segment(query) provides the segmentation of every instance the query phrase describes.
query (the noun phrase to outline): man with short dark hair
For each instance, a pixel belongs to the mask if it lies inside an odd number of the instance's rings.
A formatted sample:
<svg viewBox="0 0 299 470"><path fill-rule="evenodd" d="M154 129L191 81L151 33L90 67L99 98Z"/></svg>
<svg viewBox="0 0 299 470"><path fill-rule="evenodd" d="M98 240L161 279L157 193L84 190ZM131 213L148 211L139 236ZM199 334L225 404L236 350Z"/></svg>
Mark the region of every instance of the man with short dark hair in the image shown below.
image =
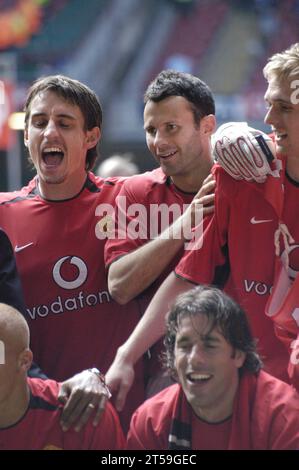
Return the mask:
<svg viewBox="0 0 299 470"><path fill-rule="evenodd" d="M129 305L133 308L137 304L142 315L156 290L183 254L184 243L189 240L190 228L195 222L198 206L204 204L204 215L213 212L213 195L206 195L214 186L212 179L207 179L213 163L210 138L215 129L215 105L211 90L202 80L190 74L165 69L148 86L144 96L144 124L147 146L160 167L152 171L132 177L124 185L119 194L118 200L123 200L128 208L136 208L135 213L128 211L124 212L118 203L117 222L125 220L125 233L118 227L114 238L108 240L105 249L105 261L109 268L108 277L109 290L113 298L122 305L134 299ZM125 343L118 351L114 362L107 375L107 380L114 393L117 410L122 408L127 392L127 385L132 382L132 369L125 368L123 352L126 347ZM149 386L149 393L165 384L164 378L160 381L160 367L155 358L160 354L160 348L157 344L151 351L148 374ZM138 224L140 232L132 235L129 228L137 225L138 206L144 219Z"/></svg>
<svg viewBox="0 0 299 470"><path fill-rule="evenodd" d="M299 189L299 136L298 132L299 116L298 84L299 72L299 42L286 50L270 57L264 69L264 75L268 83L265 99L268 109L264 121L272 127L276 157L273 162L279 165L268 172L259 156L254 153L254 136L242 126L234 126L236 132L222 132L222 142L228 160L241 165L249 180L239 182L218 165L213 170L216 179L215 210L198 248L186 252L174 270L165 280L156 293L138 325L126 343L126 349L122 351L122 368L131 371L135 363L145 351L163 335L165 320L172 298L193 288L195 284L212 283L222 288L245 309L254 335L258 340L258 349L264 363L265 370L276 377L292 384L299 390L299 339L298 330L299 266L297 253L299 237L299 225L297 216ZM249 160L241 158L244 150L249 154ZM250 168L250 158L255 168ZM235 142L240 144L236 152ZM266 171L259 174L260 167ZM257 174L257 179L249 177ZM124 384L127 393L128 385Z"/></svg>
<svg viewBox="0 0 299 470"><path fill-rule="evenodd" d="M177 298L169 314L165 339L166 353L166 365L178 382L146 401L133 415L128 436L127 448L159 450L171 449L226 450L294 450L299 448L299 433L298 426L299 396L290 386L261 370L261 361L255 349L255 345L244 311L231 299L217 288L201 286L193 289Z"/></svg>

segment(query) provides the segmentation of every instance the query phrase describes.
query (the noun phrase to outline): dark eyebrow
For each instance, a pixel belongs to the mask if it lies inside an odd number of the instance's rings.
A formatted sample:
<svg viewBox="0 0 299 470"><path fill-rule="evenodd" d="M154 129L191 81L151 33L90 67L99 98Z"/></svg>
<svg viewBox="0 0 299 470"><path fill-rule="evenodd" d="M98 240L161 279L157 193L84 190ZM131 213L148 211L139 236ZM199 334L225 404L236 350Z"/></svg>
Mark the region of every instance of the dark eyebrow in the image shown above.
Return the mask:
<svg viewBox="0 0 299 470"><path fill-rule="evenodd" d="M212 343L220 343L220 339L218 337L214 337L209 334L205 335L201 335L201 337L202 341Z"/></svg>
<svg viewBox="0 0 299 470"><path fill-rule="evenodd" d="M60 118L64 118L72 120L76 120L77 119L73 116L68 114L60 113L62 114L58 114L56 117ZM41 113L43 112L37 113L39 112L31 114L31 118L47 117L46 116L48 115L45 113Z"/></svg>
<svg viewBox="0 0 299 470"><path fill-rule="evenodd" d="M177 341L177 343L185 342L190 340L191 339L187 336L186 335L179 337L179 339Z"/></svg>
<svg viewBox="0 0 299 470"><path fill-rule="evenodd" d="M267 95L264 96L264 101L268 102L266 103L271 103L269 102L272 101L273 102L287 105L291 105L292 104L291 101L285 100L281 98L275 98L275 96L272 100L269 100L268 96L267 98Z"/></svg>

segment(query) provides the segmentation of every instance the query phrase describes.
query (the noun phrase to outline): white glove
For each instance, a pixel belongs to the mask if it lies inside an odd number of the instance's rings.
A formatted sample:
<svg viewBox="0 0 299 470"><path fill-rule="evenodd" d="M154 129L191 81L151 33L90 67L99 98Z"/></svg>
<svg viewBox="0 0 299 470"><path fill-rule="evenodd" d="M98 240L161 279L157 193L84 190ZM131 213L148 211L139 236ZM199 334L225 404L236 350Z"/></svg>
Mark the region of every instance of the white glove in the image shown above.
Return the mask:
<svg viewBox="0 0 299 470"><path fill-rule="evenodd" d="M232 122L221 125L212 137L212 150L214 158L232 177L238 180L244 179L248 181L255 181L261 184L266 180L268 173L275 177L279 177L279 171L282 166L280 160L275 159L275 148L274 144L269 136L261 131L252 128L245 122Z"/></svg>

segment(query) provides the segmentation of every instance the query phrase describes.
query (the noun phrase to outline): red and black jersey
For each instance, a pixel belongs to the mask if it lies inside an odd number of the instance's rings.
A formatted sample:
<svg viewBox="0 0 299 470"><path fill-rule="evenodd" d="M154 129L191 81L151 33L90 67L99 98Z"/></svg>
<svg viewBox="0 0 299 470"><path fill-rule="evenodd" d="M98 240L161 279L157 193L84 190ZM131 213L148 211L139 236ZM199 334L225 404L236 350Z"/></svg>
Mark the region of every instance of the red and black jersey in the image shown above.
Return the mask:
<svg viewBox="0 0 299 470"><path fill-rule="evenodd" d="M292 387L260 370L259 375L247 374L242 375L234 401L232 416L225 422L211 424L199 419L183 395L182 389L178 384L172 385L143 403L136 411L132 417L130 428L127 438L127 450L165 450L169 448L169 443L174 441L174 430L181 429L177 435L180 449L186 448L186 439L190 437L190 449L199 450L223 449L236 450L298 450L299 442L298 417L299 405L298 395Z"/></svg>
<svg viewBox="0 0 299 470"><path fill-rule="evenodd" d="M124 437L120 426L118 417L111 404L107 403L99 425L95 427L90 420L79 433L71 429L66 432L62 431L60 424L61 406L58 402L57 397L59 388L59 384L53 380L28 379L28 385L30 389L30 400L26 412L18 422L6 428L0 428L0 450L12 450L16 449L23 450L115 450L124 448Z"/></svg>
<svg viewBox="0 0 299 470"><path fill-rule="evenodd" d="M116 199L118 208L116 212L116 224L117 236L107 241L105 248L105 261L107 267L120 257L125 255L137 249L156 237L174 221L187 207L191 202L195 194L181 191L173 183L170 178L166 176L160 168L152 171L133 176L124 183ZM183 254L183 249L181 249L170 264L151 286L139 295L139 301L142 301L142 310L144 311L158 287L176 265ZM138 224L133 224L137 219L141 222ZM136 232L130 233L130 227ZM135 208L136 212L127 208Z"/></svg>
<svg viewBox="0 0 299 470"><path fill-rule="evenodd" d="M63 380L84 369L95 366L105 373L113 361L118 347L126 341L139 319L139 312L137 308L118 305L109 295L104 262L104 252L105 236L101 237L105 228L101 221L106 212L113 209L115 198L124 180L113 178L105 180L89 173L84 186L79 194L72 199L60 201L51 201L43 199L39 194L36 177L28 186L17 192L0 194L0 223L7 232L13 245L24 293L27 315L31 333L31 345L36 362L48 376L57 380ZM143 375L140 363L136 371L136 380L127 406L134 410L139 403L143 401Z"/></svg>
<svg viewBox="0 0 299 470"><path fill-rule="evenodd" d="M288 380L286 371L289 357L287 351L275 334L272 320L265 315L265 306L271 291L275 274L275 241L274 237L280 221L277 212L264 195L265 185L233 180L222 168L217 168L215 173L217 181L215 208L215 212L204 234L203 245L200 249L187 252L175 269L177 275L196 284L215 284L221 287L239 303L247 313L254 337L258 339L258 350L265 364L266 369L272 374L284 380ZM283 193L284 203L281 218L288 228L295 241L291 245L290 264L298 273L299 267L299 257L296 256L299 238L299 224L298 219L295 215L295 210L299 196L299 187L285 177Z"/></svg>

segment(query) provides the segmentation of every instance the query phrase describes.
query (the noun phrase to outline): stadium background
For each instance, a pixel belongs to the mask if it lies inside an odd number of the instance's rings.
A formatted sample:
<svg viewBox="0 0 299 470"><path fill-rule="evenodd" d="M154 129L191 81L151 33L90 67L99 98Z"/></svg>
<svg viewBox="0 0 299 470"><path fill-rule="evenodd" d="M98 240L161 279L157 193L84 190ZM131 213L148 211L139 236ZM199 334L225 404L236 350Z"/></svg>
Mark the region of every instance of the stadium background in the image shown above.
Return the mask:
<svg viewBox="0 0 299 470"><path fill-rule="evenodd" d="M263 123L265 108L263 97L266 85L262 75L262 68L269 56L299 40L299 0L84 0L0 0L0 191L15 189L26 182L31 177L31 171L24 153L22 131L9 129L8 119L12 112L22 111L26 90L33 80L43 75L62 73L83 81L96 91L103 106L104 114L103 136L100 146L101 160L116 152L133 152L135 161L142 171L153 168L155 164L146 147L142 121L143 103L143 92L150 81L161 69L170 68L193 73L207 82L215 95L218 124L230 120L247 120L251 125L267 130Z"/></svg>

